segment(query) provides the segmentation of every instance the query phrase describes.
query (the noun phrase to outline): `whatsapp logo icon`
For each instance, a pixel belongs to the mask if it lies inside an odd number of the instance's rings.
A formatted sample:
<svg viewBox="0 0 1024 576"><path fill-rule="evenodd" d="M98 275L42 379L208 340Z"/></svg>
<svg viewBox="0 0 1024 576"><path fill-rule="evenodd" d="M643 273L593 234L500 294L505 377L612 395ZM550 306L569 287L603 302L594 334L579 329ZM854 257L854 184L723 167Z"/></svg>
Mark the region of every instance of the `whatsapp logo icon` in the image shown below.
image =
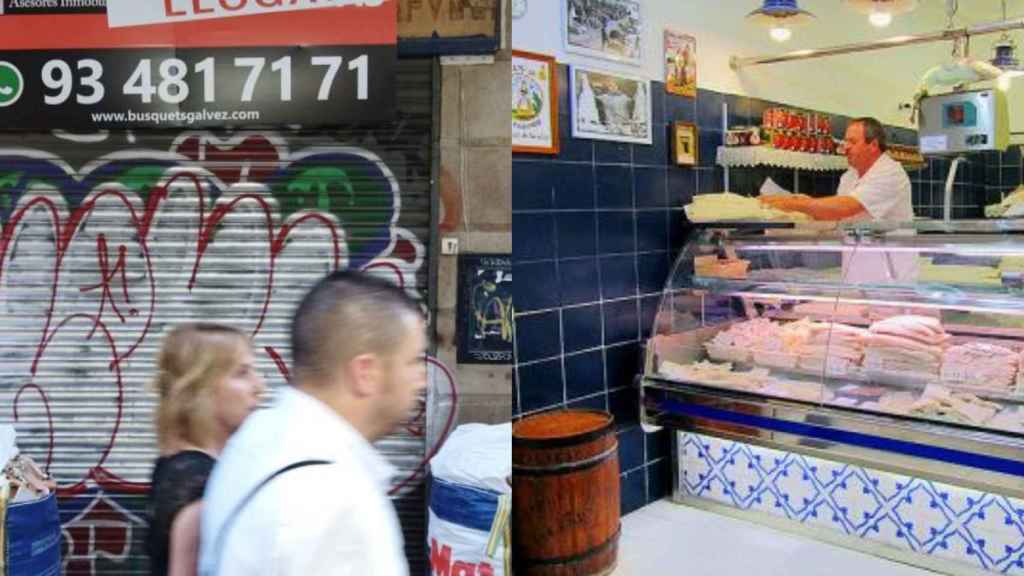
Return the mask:
<svg viewBox="0 0 1024 576"><path fill-rule="evenodd" d="M23 77L17 67L5 61L0 61L0 107L4 107L12 105L21 97L24 87Z"/></svg>

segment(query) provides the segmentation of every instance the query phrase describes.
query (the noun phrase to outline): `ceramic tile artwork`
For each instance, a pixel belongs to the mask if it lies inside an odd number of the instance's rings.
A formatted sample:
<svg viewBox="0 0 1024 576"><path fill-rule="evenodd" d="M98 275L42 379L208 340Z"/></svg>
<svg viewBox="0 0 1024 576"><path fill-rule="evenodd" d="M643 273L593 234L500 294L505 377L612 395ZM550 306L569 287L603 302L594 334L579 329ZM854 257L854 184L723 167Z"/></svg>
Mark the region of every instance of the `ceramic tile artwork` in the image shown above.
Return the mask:
<svg viewBox="0 0 1024 576"><path fill-rule="evenodd" d="M753 510L900 549L955 561L998 574L1024 574L1024 501L999 495L776 450L693 433L677 432L678 491L682 496L702 498L744 510Z"/></svg>

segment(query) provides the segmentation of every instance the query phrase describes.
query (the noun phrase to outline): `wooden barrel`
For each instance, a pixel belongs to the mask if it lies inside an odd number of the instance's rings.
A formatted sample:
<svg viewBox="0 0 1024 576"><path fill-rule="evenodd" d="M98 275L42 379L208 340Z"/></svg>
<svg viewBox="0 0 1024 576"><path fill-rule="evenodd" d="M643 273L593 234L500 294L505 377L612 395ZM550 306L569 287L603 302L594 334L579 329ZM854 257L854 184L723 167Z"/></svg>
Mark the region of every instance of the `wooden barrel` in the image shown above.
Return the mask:
<svg viewBox="0 0 1024 576"><path fill-rule="evenodd" d="M611 415L600 411L564 410L524 418L513 425L512 477L513 493L513 560L516 576L589 576L609 574L615 568L620 525L619 467L616 438Z"/></svg>

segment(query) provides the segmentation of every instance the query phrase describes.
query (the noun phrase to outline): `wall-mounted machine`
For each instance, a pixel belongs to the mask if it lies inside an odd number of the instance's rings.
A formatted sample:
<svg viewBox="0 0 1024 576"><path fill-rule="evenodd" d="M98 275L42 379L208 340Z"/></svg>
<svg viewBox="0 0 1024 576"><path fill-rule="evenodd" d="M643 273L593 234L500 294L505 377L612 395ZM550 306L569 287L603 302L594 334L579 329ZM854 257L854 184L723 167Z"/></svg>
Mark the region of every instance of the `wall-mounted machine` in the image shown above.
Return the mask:
<svg viewBox="0 0 1024 576"><path fill-rule="evenodd" d="M920 101L919 132L919 143L922 154L953 154L991 150L1005 151L1009 143L1009 129L1006 94L1001 91L992 89L958 92L925 97Z"/></svg>

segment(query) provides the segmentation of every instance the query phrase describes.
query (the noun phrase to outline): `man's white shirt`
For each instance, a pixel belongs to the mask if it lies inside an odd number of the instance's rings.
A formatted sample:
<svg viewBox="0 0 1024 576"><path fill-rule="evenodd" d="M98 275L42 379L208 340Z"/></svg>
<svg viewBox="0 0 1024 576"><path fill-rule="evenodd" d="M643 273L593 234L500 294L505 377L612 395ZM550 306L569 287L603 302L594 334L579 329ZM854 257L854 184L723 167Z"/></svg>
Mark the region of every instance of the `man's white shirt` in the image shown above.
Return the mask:
<svg viewBox="0 0 1024 576"><path fill-rule="evenodd" d="M229 441L210 478L204 496L201 526L200 571L201 576L246 576L254 574L276 576L356 575L361 576L408 576L400 527L393 506L386 495L394 470L357 431L320 401L287 385L280 392L275 407L252 414ZM217 537L229 515L253 488L277 470L302 460L329 460L331 464L306 466L283 473L264 486L235 519L217 550Z"/></svg>
<svg viewBox="0 0 1024 576"><path fill-rule="evenodd" d="M852 167L841 176L837 196L850 196L857 199L867 212L851 219L851 221L866 220L900 223L912 222L914 218L911 185L908 175L900 163L894 160L886 154L882 154L862 177ZM911 282L917 277L917 254L912 252L895 252L872 247L868 241L863 241L855 254L844 253L843 262L844 277L851 283L874 283ZM911 231L896 231L890 236L909 235Z"/></svg>

